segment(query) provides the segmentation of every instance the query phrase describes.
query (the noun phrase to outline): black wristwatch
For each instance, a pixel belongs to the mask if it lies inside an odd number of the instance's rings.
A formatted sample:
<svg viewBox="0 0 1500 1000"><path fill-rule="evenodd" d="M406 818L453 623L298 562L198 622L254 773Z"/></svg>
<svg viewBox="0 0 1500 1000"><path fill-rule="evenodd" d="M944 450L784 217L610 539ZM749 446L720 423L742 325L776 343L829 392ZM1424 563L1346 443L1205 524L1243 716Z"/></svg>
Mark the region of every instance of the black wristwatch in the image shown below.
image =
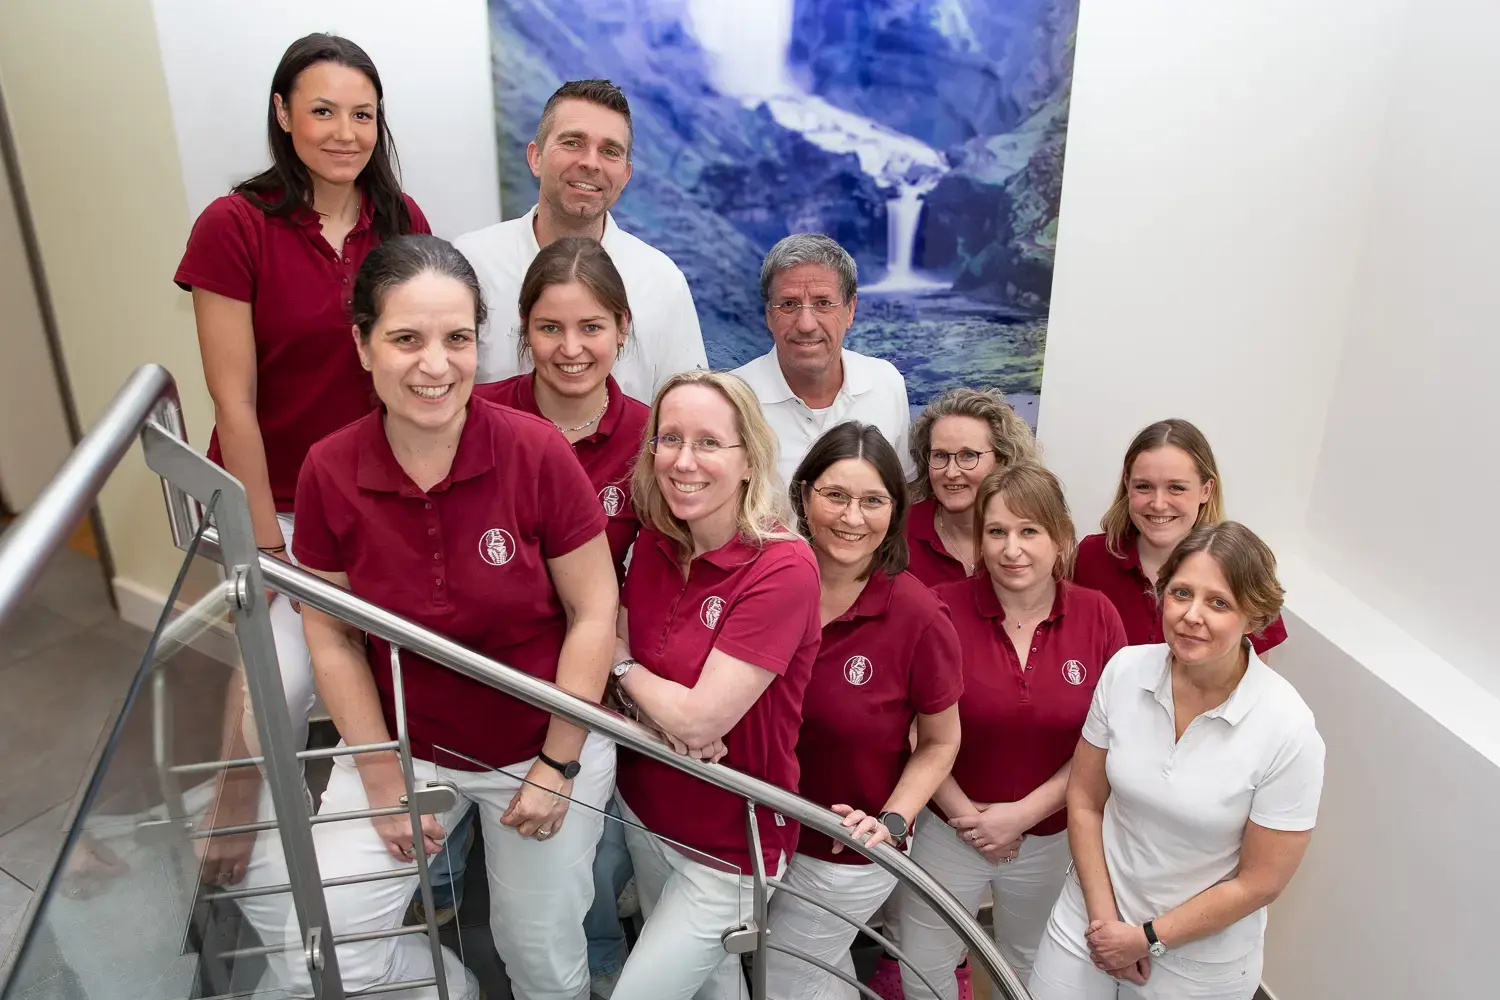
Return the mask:
<svg viewBox="0 0 1500 1000"><path fill-rule="evenodd" d="M543 752L538 752L539 761L561 773L566 780L573 780L581 771L581 764L576 760L564 763L553 759Z"/></svg>
<svg viewBox="0 0 1500 1000"><path fill-rule="evenodd" d="M1167 948L1158 938L1154 930L1153 921L1149 920L1141 925L1148 943L1148 950L1150 955L1155 958L1159 958L1167 954Z"/></svg>
<svg viewBox="0 0 1500 1000"><path fill-rule="evenodd" d="M894 811L886 811L879 815L878 819L887 830L893 841L899 844L905 840L909 832L909 825L904 816Z"/></svg>

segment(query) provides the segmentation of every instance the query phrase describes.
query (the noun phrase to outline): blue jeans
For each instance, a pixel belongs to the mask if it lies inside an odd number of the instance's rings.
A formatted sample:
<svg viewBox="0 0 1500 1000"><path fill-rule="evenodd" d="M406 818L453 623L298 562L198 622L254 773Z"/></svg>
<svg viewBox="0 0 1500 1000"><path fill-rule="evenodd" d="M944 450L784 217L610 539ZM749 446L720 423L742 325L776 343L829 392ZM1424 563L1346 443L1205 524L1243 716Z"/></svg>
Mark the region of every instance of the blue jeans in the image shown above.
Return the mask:
<svg viewBox="0 0 1500 1000"><path fill-rule="evenodd" d="M591 975L601 976L620 970L628 955L626 937L617 913L617 899L634 872L624 838L624 828L616 801L611 798L594 862L594 901L584 920L584 928L588 942L588 961ZM461 885L465 874L467 858L461 850L476 816L472 806L447 833L444 844L453 845L453 850L444 850L428 860L433 889L434 907L440 909L454 905L455 885Z"/></svg>
<svg viewBox="0 0 1500 1000"><path fill-rule="evenodd" d="M593 903L584 920L584 928L588 944L588 962L591 975L600 976L615 972L622 968L628 955L625 932L617 913L618 898L634 872L625 841L624 827L616 798L611 798L602 835L596 850L593 873L595 890Z"/></svg>

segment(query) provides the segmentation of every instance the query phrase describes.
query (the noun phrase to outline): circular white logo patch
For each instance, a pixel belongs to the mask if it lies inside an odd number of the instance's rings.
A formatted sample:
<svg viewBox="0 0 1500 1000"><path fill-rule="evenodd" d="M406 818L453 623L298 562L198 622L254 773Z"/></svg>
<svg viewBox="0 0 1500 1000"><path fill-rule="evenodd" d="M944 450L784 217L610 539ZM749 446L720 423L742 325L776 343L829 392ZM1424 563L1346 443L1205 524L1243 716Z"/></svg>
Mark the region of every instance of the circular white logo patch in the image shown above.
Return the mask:
<svg viewBox="0 0 1500 1000"><path fill-rule="evenodd" d="M722 614L725 603L723 599L717 596L710 596L704 600L700 608L700 619L705 626L711 629L715 628Z"/></svg>
<svg viewBox="0 0 1500 1000"><path fill-rule="evenodd" d="M489 564L495 566L503 566L513 558L515 551L514 541L506 530L499 528L491 528L480 538L479 549L481 557Z"/></svg>
<svg viewBox="0 0 1500 1000"><path fill-rule="evenodd" d="M1062 673L1065 680L1070 684L1076 686L1082 685L1087 678L1087 669L1079 660L1069 659L1062 666Z"/></svg>
<svg viewBox="0 0 1500 1000"><path fill-rule="evenodd" d="M625 506L625 493L618 486L608 485L598 493L604 511L608 517L616 517Z"/></svg>
<svg viewBox="0 0 1500 1000"><path fill-rule="evenodd" d="M873 664L865 656L857 655L848 659L844 666L844 674L847 681L853 686L862 686L870 680L873 674Z"/></svg>

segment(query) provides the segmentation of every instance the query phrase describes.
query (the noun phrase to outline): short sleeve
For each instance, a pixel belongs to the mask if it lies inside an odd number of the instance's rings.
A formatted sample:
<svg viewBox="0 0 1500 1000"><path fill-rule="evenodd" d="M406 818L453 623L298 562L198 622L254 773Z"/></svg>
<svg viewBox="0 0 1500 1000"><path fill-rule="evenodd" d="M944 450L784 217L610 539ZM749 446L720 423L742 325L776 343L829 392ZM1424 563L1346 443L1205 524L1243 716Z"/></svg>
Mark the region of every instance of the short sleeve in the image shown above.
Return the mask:
<svg viewBox="0 0 1500 1000"><path fill-rule="evenodd" d="M340 552L338 539L331 527L319 470L316 463L316 451L312 451L302 465L297 482L292 552L297 563L309 569L327 573L346 572L348 567Z"/></svg>
<svg viewBox="0 0 1500 1000"><path fill-rule="evenodd" d="M256 272L259 253L260 235L253 214L259 211L239 196L226 196L215 200L203 212L193 226L184 255L173 279L184 291L199 288L243 302L253 302L256 289Z"/></svg>
<svg viewBox="0 0 1500 1000"><path fill-rule="evenodd" d="M415 201L408 195L402 194L409 216L410 226L409 233L430 235L432 231L429 223L424 214Z"/></svg>
<svg viewBox="0 0 1500 1000"><path fill-rule="evenodd" d="M1278 616L1260 632L1250 635L1251 645L1258 654L1262 654L1278 646L1287 639L1287 634L1282 617Z"/></svg>
<svg viewBox="0 0 1500 1000"><path fill-rule="evenodd" d="M546 473L537 477L539 494L537 511L540 521L541 550L544 558L551 559L566 555L605 531L607 519L589 480L572 449L560 433L547 433L540 466Z"/></svg>
<svg viewBox="0 0 1500 1000"><path fill-rule="evenodd" d="M1095 747L1105 750L1110 749L1110 734L1108 720L1109 694L1119 674L1127 668L1120 661L1120 656L1118 652L1110 659L1101 675L1092 697L1090 707L1082 729L1082 737Z"/></svg>
<svg viewBox="0 0 1500 1000"><path fill-rule="evenodd" d="M817 634L816 610L819 605L819 580L815 564L792 548L805 543L788 541L772 543L759 559L772 563L744 588L724 612L714 647L729 655L782 676L810 633Z"/></svg>
<svg viewBox="0 0 1500 1000"><path fill-rule="evenodd" d="M1303 831L1312 829L1316 824L1324 773L1325 745L1310 716L1290 737L1280 749L1267 772L1255 789L1251 803L1250 820L1267 829L1283 831Z"/></svg>
<svg viewBox="0 0 1500 1000"><path fill-rule="evenodd" d="M680 270L674 270L674 284L668 291L669 301L665 309L666 319L662 333L662 343L653 346L660 352L656 360L653 393L671 376L680 372L708 367L699 320L689 285Z"/></svg>
<svg viewBox="0 0 1500 1000"><path fill-rule="evenodd" d="M911 667L909 686L911 704L917 713L928 715L937 714L957 704L963 691L962 648L945 607L928 624L916 646Z"/></svg>

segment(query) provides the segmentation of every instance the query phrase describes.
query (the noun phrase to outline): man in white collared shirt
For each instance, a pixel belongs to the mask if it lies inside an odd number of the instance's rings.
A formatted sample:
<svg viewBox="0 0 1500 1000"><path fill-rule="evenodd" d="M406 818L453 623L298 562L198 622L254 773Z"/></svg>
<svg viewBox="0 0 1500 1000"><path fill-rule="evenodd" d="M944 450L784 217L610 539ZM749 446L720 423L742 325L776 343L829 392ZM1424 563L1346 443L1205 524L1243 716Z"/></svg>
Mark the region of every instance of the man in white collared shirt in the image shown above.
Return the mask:
<svg viewBox="0 0 1500 1000"><path fill-rule="evenodd" d="M780 443L780 475L788 484L805 454L825 431L848 420L875 425L894 446L908 474L912 473L907 445L910 417L904 378L889 361L862 355L841 346L854 317L857 297L857 264L835 240L822 234L793 234L779 241L765 257L761 274L761 290L774 349L734 371L756 392L766 418Z"/></svg>
<svg viewBox="0 0 1500 1000"><path fill-rule="evenodd" d="M677 371L708 367L700 328L687 280L667 255L620 229L608 213L631 177L633 133L628 105L622 92L607 80L568 81L549 99L527 154L530 168L539 181L539 203L526 215L463 236L453 242L477 270L490 316L480 336L476 382L497 382L531 369L519 354L519 294L526 272L542 246L567 236L584 236L600 241L622 277L631 308L631 330L625 347L612 372L626 394L650 405L660 384Z"/></svg>

